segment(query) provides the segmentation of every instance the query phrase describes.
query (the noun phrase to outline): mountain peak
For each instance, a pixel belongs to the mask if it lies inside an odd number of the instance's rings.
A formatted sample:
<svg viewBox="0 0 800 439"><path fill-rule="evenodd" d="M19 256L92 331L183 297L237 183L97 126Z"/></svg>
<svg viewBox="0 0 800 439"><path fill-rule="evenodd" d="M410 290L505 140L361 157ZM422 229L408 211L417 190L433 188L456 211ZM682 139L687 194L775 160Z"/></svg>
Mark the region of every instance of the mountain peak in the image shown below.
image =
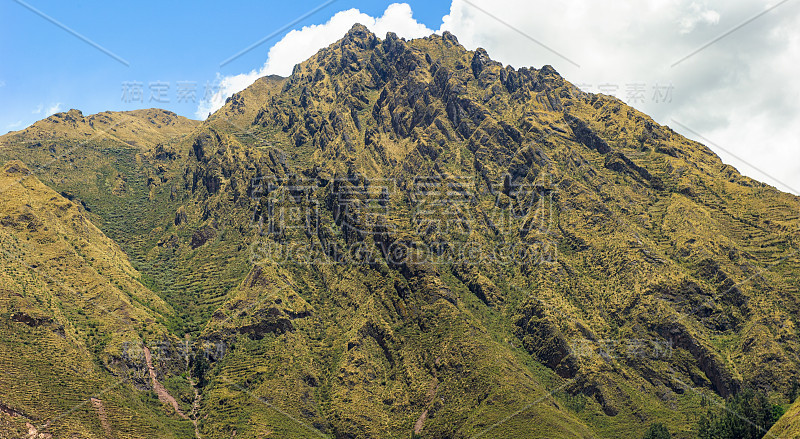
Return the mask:
<svg viewBox="0 0 800 439"><path fill-rule="evenodd" d="M72 123L83 122L84 117L82 111L75 109L71 109L64 112L59 112L54 114L50 116L47 120L59 120L66 121Z"/></svg>
<svg viewBox="0 0 800 439"><path fill-rule="evenodd" d="M89 355L65 354L99 366L92 378L105 376L104 364L164 377L204 438L308 435L304 424L327 434L363 439L408 437L409 426L425 437L475 436L487 425L501 425L491 437L614 438L642 428L643 421L660 422L688 438L702 399L715 403L743 388L771 389L771 398L781 402L800 369L800 295L797 284L800 200L742 176L702 145L684 138L615 98L580 91L549 66L514 68L493 60L484 49L466 50L450 32L405 41L392 32L378 37L359 23L337 41L296 66L291 78L264 77L232 97L208 120L196 123L158 109L92 114L60 113L21 132L0 137L0 160L22 159L35 174L28 184L16 184L28 168L16 161L0 169L0 182L10 187L0 198L0 245L0 313L0 361L21 378L3 382L0 421L5 407L44 419L64 405L62 396L29 388L29 382L78 396L88 393L81 378L33 361L42 348L66 345L61 335L43 331L44 318L62 325ZM175 435L139 432L151 427L128 415L164 413L157 400L141 397L147 381L120 384L108 424L135 437L187 437L189 419L162 424ZM82 410L72 429L59 436L94 437L79 430L97 425L92 410ZM263 397L304 425L264 412L248 394ZM161 369L154 374L148 362L122 348L148 345ZM30 269L32 265L80 292L59 291ZM547 404L528 404L543 393L549 395ZM132 321L120 326L105 314ZM165 327L183 340L179 349ZM101 313L100 302L120 313ZM231 382L247 386L232 394ZM108 238L88 223L95 219Z"/></svg>
<svg viewBox="0 0 800 439"><path fill-rule="evenodd" d="M355 23L351 28L345 35L347 37L355 37L362 38L370 35L374 35L366 26L360 23Z"/></svg>
<svg viewBox="0 0 800 439"><path fill-rule="evenodd" d="M442 38L452 44L456 45L460 45L459 41L455 35L448 31L444 31L442 34Z"/></svg>
<svg viewBox="0 0 800 439"><path fill-rule="evenodd" d="M162 142L177 134L183 134L199 123L166 110L152 108L120 112L108 111L84 116L80 110L74 109L64 112L59 112L39 121L20 131L10 134L5 141L15 137L37 142L59 139L83 141L94 136L101 138L112 139L133 145L147 146Z"/></svg>
<svg viewBox="0 0 800 439"><path fill-rule="evenodd" d="M377 44L378 40L377 36L370 31L365 25L356 22L340 41L343 46L352 44L361 49L368 49L373 47Z"/></svg>

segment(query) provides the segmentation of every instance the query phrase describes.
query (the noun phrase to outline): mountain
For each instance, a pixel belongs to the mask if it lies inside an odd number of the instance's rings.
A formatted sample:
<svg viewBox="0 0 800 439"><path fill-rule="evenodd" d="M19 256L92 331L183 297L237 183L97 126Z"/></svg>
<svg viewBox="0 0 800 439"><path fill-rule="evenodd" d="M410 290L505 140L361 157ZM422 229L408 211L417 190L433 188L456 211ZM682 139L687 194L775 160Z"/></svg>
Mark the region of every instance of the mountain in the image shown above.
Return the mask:
<svg viewBox="0 0 800 439"><path fill-rule="evenodd" d="M0 160L22 160L39 180L70 202L129 258L133 281L164 304L154 309L154 298L135 302L153 316L152 332L132 341L159 352L162 369L156 373L188 420L163 399L160 415L172 421L158 424L178 437L196 421L199 437L491 437L610 438L643 435L649 424L662 423L678 438L696 437L697 420L710 401L716 403L746 387L768 393L775 404L783 404L798 369L798 298L800 198L743 176L700 143L690 141L613 97L582 92L550 67L517 69L494 62L484 50L467 51L451 33L407 41L390 33L382 40L358 24L340 40L295 67L291 77L262 77L201 124L158 110L83 116L75 110L55 115L25 130L0 137ZM120 406L137 413L160 407L152 400L141 406L120 402ZM111 351L92 355L114 375ZM107 421L114 435L133 424L117 418ZM145 379L138 383L140 392L157 387ZM29 381L48 383L52 377L29 377ZM20 403L0 401L13 411Z"/></svg>
<svg viewBox="0 0 800 439"><path fill-rule="evenodd" d="M798 401L790 407L790 408L772 428L771 428L766 436L771 438L786 439L800 437L800 401Z"/></svg>
<svg viewBox="0 0 800 439"><path fill-rule="evenodd" d="M5 426L8 430L52 432L57 437L108 437L113 435L111 426L125 425L118 432L136 436L181 437L180 431L191 431L191 424L183 426L142 393L149 386L144 348L152 345L156 358L167 360L159 372L186 370L173 352L163 352L163 347L179 345L179 341L163 326L166 316L176 313L164 300L140 283L140 276L119 246L103 234L87 217L84 209L41 183L21 161L9 161L0 171L0 259L2 263L0 306L0 386L3 394L0 409L14 421ZM89 395L93 404L82 404ZM0 434L0 437L23 437L11 435Z"/></svg>

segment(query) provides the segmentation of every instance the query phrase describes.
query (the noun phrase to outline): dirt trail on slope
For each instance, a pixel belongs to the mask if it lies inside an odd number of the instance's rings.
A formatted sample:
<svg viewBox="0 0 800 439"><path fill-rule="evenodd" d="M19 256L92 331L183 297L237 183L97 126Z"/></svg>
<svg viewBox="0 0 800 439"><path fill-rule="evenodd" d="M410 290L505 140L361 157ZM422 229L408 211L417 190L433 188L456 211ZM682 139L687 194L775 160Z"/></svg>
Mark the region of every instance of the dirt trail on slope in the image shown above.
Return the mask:
<svg viewBox="0 0 800 439"><path fill-rule="evenodd" d="M92 404L98 412L98 416L100 420L102 426L107 436L108 437L112 437L111 427L106 414L103 404L102 400L94 398L90 398Z"/></svg>
<svg viewBox="0 0 800 439"><path fill-rule="evenodd" d="M199 407L201 396L197 389L197 388L193 379L189 378L189 382L191 386L194 393L194 399L192 405L192 410L190 414L192 422L194 426L195 432L195 437L199 439L201 438L197 419Z"/></svg>
<svg viewBox="0 0 800 439"><path fill-rule="evenodd" d="M431 404L438 388L439 384L438 378L434 377L429 384L429 388L426 394L428 401L428 405ZM428 410L426 409L420 416L414 425L414 434L420 434L423 429L425 421L428 415ZM438 357L437 360L438 363Z"/></svg>
<svg viewBox="0 0 800 439"><path fill-rule="evenodd" d="M426 409L421 415L415 423L414 428L414 434L417 435L421 433L426 419L428 414L428 410Z"/></svg>
<svg viewBox="0 0 800 439"><path fill-rule="evenodd" d="M152 382L153 390L157 393L159 401L172 405L178 415L185 419L189 419L181 410L175 398L171 396L161 383L157 380L155 371L152 365L152 357L149 348L145 346L143 349L145 354L145 358L149 373Z"/></svg>

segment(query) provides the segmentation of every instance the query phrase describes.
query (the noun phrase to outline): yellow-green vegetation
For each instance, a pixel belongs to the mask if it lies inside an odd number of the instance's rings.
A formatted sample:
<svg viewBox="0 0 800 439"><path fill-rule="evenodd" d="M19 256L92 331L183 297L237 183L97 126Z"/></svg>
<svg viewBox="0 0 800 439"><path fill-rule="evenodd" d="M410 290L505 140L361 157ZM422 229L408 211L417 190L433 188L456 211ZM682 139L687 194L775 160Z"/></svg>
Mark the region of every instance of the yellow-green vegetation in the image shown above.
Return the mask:
<svg viewBox="0 0 800 439"><path fill-rule="evenodd" d="M780 439L788 439L800 437L800 401L795 402L769 431L766 437Z"/></svg>
<svg viewBox="0 0 800 439"><path fill-rule="evenodd" d="M41 183L21 161L9 161L0 171L0 267L0 369L1 407L6 425L29 430L28 423L41 434L51 434L55 437L180 437L192 427L188 421L182 421L156 400L151 402L141 390L147 385L146 376L142 374L143 346L176 343L162 323L174 312L168 303L138 282L139 275L118 245L103 234L87 217L85 210ZM182 366L168 361L160 369L163 373Z"/></svg>
<svg viewBox="0 0 800 439"><path fill-rule="evenodd" d="M0 159L22 159L44 183L62 193L120 247L119 261L131 260L129 275L140 287L121 290L154 322L135 334L145 345L186 343L182 356L165 348L163 382L205 438L256 437L504 437L591 438L642 437L652 424L676 438L696 438L699 416L743 388L759 388L781 405L797 375L800 199L743 176L702 145L686 139L612 97L583 93L550 67L514 69L492 61L484 50L466 51L450 33L406 42L389 33L383 40L357 25L342 39L297 66L289 78L266 77L236 95L202 124L162 113L114 113L103 128L123 120L129 128L111 137L84 122L59 132L43 121L24 131L0 137ZM93 355L103 364L126 333L116 329L107 346ZM165 408L163 429L194 427ZM118 405L132 412L159 405L144 398L142 405ZM151 125L156 114L173 122ZM49 119L79 118L73 111ZM49 377L26 379L48 384Z"/></svg>
<svg viewBox="0 0 800 439"><path fill-rule="evenodd" d="M123 112L108 111L84 117L78 109L56 114L40 121L27 128L3 136L3 144L26 143L29 147L31 142L51 142L58 139L65 140L80 140L88 142L110 139L136 147L144 147L153 146L177 136L184 135L199 122L156 108Z"/></svg>

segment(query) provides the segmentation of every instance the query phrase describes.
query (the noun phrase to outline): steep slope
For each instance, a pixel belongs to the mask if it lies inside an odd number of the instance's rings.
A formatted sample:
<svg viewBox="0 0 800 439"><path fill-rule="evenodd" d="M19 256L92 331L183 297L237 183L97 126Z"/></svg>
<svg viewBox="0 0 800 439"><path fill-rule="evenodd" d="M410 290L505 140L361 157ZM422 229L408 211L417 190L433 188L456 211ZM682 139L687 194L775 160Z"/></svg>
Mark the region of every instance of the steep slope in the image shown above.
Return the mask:
<svg viewBox="0 0 800 439"><path fill-rule="evenodd" d="M194 130L199 123L163 110L151 109L126 112L107 112L84 116L77 110L56 114L21 131L0 136L0 161L18 159L28 164L34 175L62 195L85 208L88 216L105 234L119 243L143 274L143 279L151 288L160 289L173 283L175 278L173 261L159 260L148 256L148 252L158 245L162 229L174 221L179 204L176 201L178 188L171 185L168 176L182 171L183 166L171 145ZM169 326L181 326L181 322L174 322ZM0 196L6 190L0 186Z"/></svg>
<svg viewBox="0 0 800 439"><path fill-rule="evenodd" d="M270 75L258 79L244 90L228 98L224 106L206 119L206 124L213 124L223 129L237 133L245 143L248 139L248 130L252 129L252 122L262 105L265 96L280 92L287 79L276 75Z"/></svg>
<svg viewBox="0 0 800 439"><path fill-rule="evenodd" d="M37 180L22 162L12 160L0 169L0 187L5 188L0 203L0 379L0 406L6 431L36 431L56 437L186 437L183 432L191 432L191 423L182 420L149 398L143 350L149 343L163 362L159 367L159 375L179 373L187 367L168 348L179 344L163 325L167 316L174 313L170 306L139 282L139 276L119 247L91 223L81 207L64 198Z"/></svg>
<svg viewBox="0 0 800 439"><path fill-rule="evenodd" d="M564 427L576 415L598 435L608 437L640 433L647 422L664 421L678 437L692 437L694 413L706 399L729 395L743 385L782 391L798 369L798 198L744 177L701 144L687 140L612 97L582 93L551 69L513 69L492 61L484 51L468 52L449 34L405 42L390 33L384 41L357 26L342 39L296 67L291 77L241 94L182 144L188 155L183 187L193 195L184 206L192 229L227 238L201 245L210 253L248 235L253 269L206 326L204 338L225 342L229 351L215 361L204 392L205 432L214 436L281 428L311 434L308 426L343 437L395 437L410 434L419 420L421 435L469 437L503 420L493 436L537 435L529 431L535 418L549 435L576 436ZM261 106L250 127L227 123L233 101L251 108L261 96ZM229 419L249 418L249 427L235 427ZM542 401L552 401L555 413L543 413ZM545 388L561 396L547 398Z"/></svg>
<svg viewBox="0 0 800 439"><path fill-rule="evenodd" d="M163 203L156 196L164 182L159 176L168 170L151 165L145 161L146 153L169 156L170 143L190 133L199 123L164 110L150 109L125 112L106 112L84 117L80 111L76 110L56 114L34 124L24 130L0 136L0 160L19 159L26 163L42 181L66 197L80 203L90 212L90 216L113 238L126 245L144 233L143 224L160 224L163 219L157 216Z"/></svg>
<svg viewBox="0 0 800 439"><path fill-rule="evenodd" d="M67 144L81 153L50 165L60 144L57 136L39 144L36 132L3 136L0 157L29 158L34 171L45 183L86 206L101 230L121 244L146 282L176 311L164 320L176 335L192 337L192 373L201 394L199 429L202 437L409 437L639 437L651 422L664 422L677 438L690 438L703 405L749 386L769 392L778 403L798 369L798 298L800 199L743 176L702 145L686 139L612 97L583 93L550 67L514 69L492 61L484 50L466 51L450 33L406 42L390 33L383 40L357 25L344 38L297 66L289 78L266 77L234 96L203 124L186 123L163 135L147 131L142 142L129 145L137 133ZM94 136L81 122L64 132L71 139Z"/></svg>
<svg viewBox="0 0 800 439"><path fill-rule="evenodd" d="M769 431L765 436L769 438L784 439L790 439L800 437L800 401L796 401L790 408Z"/></svg>

